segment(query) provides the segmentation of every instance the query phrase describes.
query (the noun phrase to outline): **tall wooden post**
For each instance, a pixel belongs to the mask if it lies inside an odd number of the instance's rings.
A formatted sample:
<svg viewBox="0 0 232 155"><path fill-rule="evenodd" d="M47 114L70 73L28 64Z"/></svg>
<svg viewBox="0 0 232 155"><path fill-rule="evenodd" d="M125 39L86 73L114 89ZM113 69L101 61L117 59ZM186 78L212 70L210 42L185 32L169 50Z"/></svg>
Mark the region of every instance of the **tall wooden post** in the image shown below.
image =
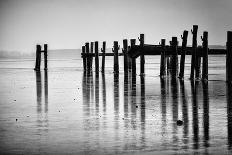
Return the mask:
<svg viewBox="0 0 232 155"><path fill-rule="evenodd" d="M101 50L102 54L102 70L101 70L103 74L105 70L105 53L106 47L106 43L104 40L103 45Z"/></svg>
<svg viewBox="0 0 232 155"><path fill-rule="evenodd" d="M227 44L226 51L227 49L226 58L226 78L227 82L231 83L232 81L232 31L227 31L227 41L226 46Z"/></svg>
<svg viewBox="0 0 232 155"><path fill-rule="evenodd" d="M201 37L201 38L203 42L202 44L203 48L203 57L202 72L202 79L204 80L208 80L208 32L204 31L203 33L203 37Z"/></svg>
<svg viewBox="0 0 232 155"><path fill-rule="evenodd" d="M124 39L123 42L123 49L122 49L124 56L124 73L127 73L128 71L128 54L127 56L128 52L127 54L128 50L128 43L127 39Z"/></svg>
<svg viewBox="0 0 232 155"><path fill-rule="evenodd" d="M178 44L177 37L172 37L172 48L171 63L171 75L172 77L176 77L178 73L178 59L177 46Z"/></svg>
<svg viewBox="0 0 232 155"><path fill-rule="evenodd" d="M87 68L86 63L86 56L84 55L85 53L85 46L82 46L82 52L83 56L82 54L83 62L83 66L85 72Z"/></svg>
<svg viewBox="0 0 232 155"><path fill-rule="evenodd" d="M94 47L94 42L91 42L90 47L90 53L93 54L93 53L94 49L93 51ZM91 55L90 60L90 69L92 70L93 57Z"/></svg>
<svg viewBox="0 0 232 155"><path fill-rule="evenodd" d="M193 35L192 42L192 54L191 65L191 69L190 78L192 79L194 78L194 74L196 66L196 58L197 44L197 37L198 25L193 25L193 29L191 31Z"/></svg>
<svg viewBox="0 0 232 155"><path fill-rule="evenodd" d="M41 46L40 45L36 45L36 61L34 70L39 71L40 70L41 56Z"/></svg>
<svg viewBox="0 0 232 155"><path fill-rule="evenodd" d="M113 49L114 55L114 73L117 74L119 73L119 67L118 56L118 52L119 48L118 43L117 41L114 41L114 45Z"/></svg>
<svg viewBox="0 0 232 155"><path fill-rule="evenodd" d="M140 38L138 38L140 42L140 49L142 52L142 54L140 56L140 75L143 76L144 74L144 70L145 60L143 52L144 42L144 34L140 34Z"/></svg>
<svg viewBox="0 0 232 155"><path fill-rule="evenodd" d="M132 61L131 65L132 63L132 75L135 76L136 74L136 58L132 58L131 61ZM136 43L136 39L132 39L130 40L131 44L131 49L134 48L134 47Z"/></svg>
<svg viewBox="0 0 232 155"><path fill-rule="evenodd" d="M86 57L87 59L87 70L90 71L91 59L92 56L89 56L90 51L89 50L89 43L87 43L89 42L85 43L85 51L87 55Z"/></svg>
<svg viewBox="0 0 232 155"><path fill-rule="evenodd" d="M99 71L99 59L98 46L98 41L95 41L95 71L97 75Z"/></svg>
<svg viewBox="0 0 232 155"><path fill-rule="evenodd" d="M161 39L162 52L161 53L160 68L160 77L162 77L166 75L166 58L165 43L165 39Z"/></svg>
<svg viewBox="0 0 232 155"><path fill-rule="evenodd" d="M48 47L47 44L44 44L44 70L47 70L47 57L48 53L47 55L48 51Z"/></svg>
<svg viewBox="0 0 232 155"><path fill-rule="evenodd" d="M180 68L179 77L181 78L185 77L184 76L185 60L186 50L187 43L188 31L185 30L183 33L183 36L181 36L182 40L181 56L180 64Z"/></svg>
<svg viewBox="0 0 232 155"><path fill-rule="evenodd" d="M197 48L196 59L196 64L195 69L196 75L195 73L195 78L198 79L200 78L201 70L200 71L201 65L201 57L200 52L201 52L199 48Z"/></svg>

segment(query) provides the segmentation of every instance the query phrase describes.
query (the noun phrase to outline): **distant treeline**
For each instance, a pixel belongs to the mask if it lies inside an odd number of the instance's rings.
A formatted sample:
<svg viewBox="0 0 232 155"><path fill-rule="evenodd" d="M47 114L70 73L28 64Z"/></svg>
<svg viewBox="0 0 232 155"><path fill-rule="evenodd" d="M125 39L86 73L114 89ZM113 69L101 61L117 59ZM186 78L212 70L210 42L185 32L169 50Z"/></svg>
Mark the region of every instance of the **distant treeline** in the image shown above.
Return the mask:
<svg viewBox="0 0 232 155"><path fill-rule="evenodd" d="M57 49L53 50L48 50L48 59L76 59L81 58L81 49ZM6 59L6 58L10 59L22 58L26 58L30 59L31 58L35 58L35 52L31 53L24 53L17 51L0 51L0 59ZM226 46L218 45L209 45L209 48L212 49L226 49ZM106 50L106 53L111 53L112 51L112 47L108 47Z"/></svg>

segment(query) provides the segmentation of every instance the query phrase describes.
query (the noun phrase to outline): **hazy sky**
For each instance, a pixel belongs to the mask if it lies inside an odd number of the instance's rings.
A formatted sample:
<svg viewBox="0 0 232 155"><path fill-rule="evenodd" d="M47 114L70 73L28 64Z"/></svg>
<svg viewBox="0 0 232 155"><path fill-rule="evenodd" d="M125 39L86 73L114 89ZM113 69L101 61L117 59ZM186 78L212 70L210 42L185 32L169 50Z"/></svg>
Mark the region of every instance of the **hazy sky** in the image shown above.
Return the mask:
<svg viewBox="0 0 232 155"><path fill-rule="evenodd" d="M161 38L165 38L169 40L173 36L179 37L185 29L190 31L194 24L199 25L199 37L206 29L209 33L209 44L220 44L225 45L226 39L226 31L232 30L232 0L61 0L0 0L0 50L12 50L28 52L34 52L36 43L48 43L50 49L67 49L80 48L87 41L107 41L107 46L111 47L114 40L122 43L122 39L137 38L141 32L145 34L145 43L150 43L157 44ZM191 44L191 39L192 35L190 33L188 43ZM197 43L201 44L200 38Z"/></svg>

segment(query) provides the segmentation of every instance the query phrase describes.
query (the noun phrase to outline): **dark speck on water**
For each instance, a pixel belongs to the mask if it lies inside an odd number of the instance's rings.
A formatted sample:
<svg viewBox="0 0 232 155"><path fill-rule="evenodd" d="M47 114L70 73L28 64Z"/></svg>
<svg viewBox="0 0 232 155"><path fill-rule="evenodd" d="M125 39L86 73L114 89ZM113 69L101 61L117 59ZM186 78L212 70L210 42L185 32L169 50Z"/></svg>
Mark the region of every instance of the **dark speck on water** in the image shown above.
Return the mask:
<svg viewBox="0 0 232 155"><path fill-rule="evenodd" d="M183 121L179 120L176 122L178 126L182 126L183 125Z"/></svg>

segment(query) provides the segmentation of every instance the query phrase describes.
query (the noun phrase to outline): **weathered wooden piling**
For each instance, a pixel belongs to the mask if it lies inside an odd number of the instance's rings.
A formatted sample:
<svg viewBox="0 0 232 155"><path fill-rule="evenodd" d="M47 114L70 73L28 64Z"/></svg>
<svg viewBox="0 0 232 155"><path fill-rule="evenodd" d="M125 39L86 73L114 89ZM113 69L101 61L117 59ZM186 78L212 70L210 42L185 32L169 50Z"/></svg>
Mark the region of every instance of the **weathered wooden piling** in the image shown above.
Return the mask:
<svg viewBox="0 0 232 155"><path fill-rule="evenodd" d="M86 56L82 56L83 60L83 66L85 72L87 68L86 63ZM82 46L82 53L85 54L85 46Z"/></svg>
<svg viewBox="0 0 232 155"><path fill-rule="evenodd" d="M226 51L227 51L226 54L226 78L227 82L231 83L232 81L232 31L227 31L227 36Z"/></svg>
<svg viewBox="0 0 232 155"><path fill-rule="evenodd" d="M118 54L119 46L118 45L118 41L114 41L114 45L112 50L114 54L114 73L117 74L119 73L119 69Z"/></svg>
<svg viewBox="0 0 232 155"><path fill-rule="evenodd" d="M203 42L202 41L203 51L203 55L202 70L202 79L204 80L208 80L208 32L204 31L203 33L203 37L201 37L201 38Z"/></svg>
<svg viewBox="0 0 232 155"><path fill-rule="evenodd" d="M41 58L41 45L36 45L36 61L34 70L39 71L40 70Z"/></svg>
<svg viewBox="0 0 232 155"><path fill-rule="evenodd" d="M201 57L199 48L197 48L196 61L195 71L196 75L195 73L195 78L198 79L200 78L201 70L200 71L201 67Z"/></svg>
<svg viewBox="0 0 232 155"><path fill-rule="evenodd" d="M132 75L136 75L136 58L132 58L131 60L132 68ZM136 39L131 39L130 41L131 45L131 48L135 48L134 47L136 43Z"/></svg>
<svg viewBox="0 0 232 155"><path fill-rule="evenodd" d="M194 79L194 75L196 66L196 58L197 44L197 37L198 25L193 25L193 29L191 31L193 35L192 42L192 53L191 64L191 68L190 79Z"/></svg>
<svg viewBox="0 0 232 155"><path fill-rule="evenodd" d="M102 55L102 71L101 69L102 73L104 73L105 69L105 54L106 46L106 42L104 41L101 49Z"/></svg>
<svg viewBox="0 0 232 155"><path fill-rule="evenodd" d="M128 43L127 39L124 39L123 42L123 47L122 51L124 55L124 73L127 73L128 71L128 57L127 53L128 49Z"/></svg>
<svg viewBox="0 0 232 155"><path fill-rule="evenodd" d="M188 31L185 30L183 33L183 36L181 36L182 40L181 54L180 67L179 78L183 78L184 76L185 61L186 49L187 43Z"/></svg>
<svg viewBox="0 0 232 155"><path fill-rule="evenodd" d="M89 71L92 69L90 68L91 62L91 57L88 55L86 59L87 61L87 70ZM88 54L90 53L89 48L89 43L87 43L89 42L85 43L85 53Z"/></svg>
<svg viewBox="0 0 232 155"><path fill-rule="evenodd" d="M90 47L90 53L92 54L94 50L94 42L91 42ZM90 60L90 69L92 70L93 57L91 57Z"/></svg>
<svg viewBox="0 0 232 155"><path fill-rule="evenodd" d="M178 44L177 37L172 37L172 45L171 43L172 48L171 63L171 75L172 77L176 77L178 73L178 59L177 46Z"/></svg>
<svg viewBox="0 0 232 155"><path fill-rule="evenodd" d="M98 46L98 41L95 41L94 46L95 44L95 71L97 75L99 71L99 59Z"/></svg>
<svg viewBox="0 0 232 155"><path fill-rule="evenodd" d="M145 58L142 50L142 54L140 56L140 75L143 76L144 74L144 72ZM144 45L144 34L140 34L140 37L138 38L140 42L140 48L143 49Z"/></svg>
<svg viewBox="0 0 232 155"><path fill-rule="evenodd" d="M165 39L161 39L162 52L161 53L160 68L160 77L162 77L166 75L166 55L165 46L165 42L166 40Z"/></svg>
<svg viewBox="0 0 232 155"><path fill-rule="evenodd" d="M48 45L46 44L44 44L44 70L47 70L47 57L48 53L47 55L48 51Z"/></svg>

